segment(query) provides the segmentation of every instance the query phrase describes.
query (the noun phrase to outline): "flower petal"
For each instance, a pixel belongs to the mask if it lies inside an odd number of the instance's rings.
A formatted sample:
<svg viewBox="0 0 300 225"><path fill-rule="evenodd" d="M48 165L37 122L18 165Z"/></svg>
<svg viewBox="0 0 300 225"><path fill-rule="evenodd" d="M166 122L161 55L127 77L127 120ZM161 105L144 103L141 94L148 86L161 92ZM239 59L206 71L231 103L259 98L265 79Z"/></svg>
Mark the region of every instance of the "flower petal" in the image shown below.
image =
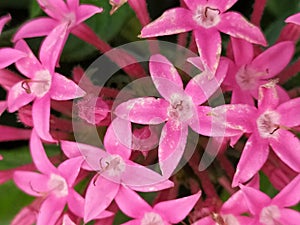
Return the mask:
<svg viewBox="0 0 300 225"><path fill-rule="evenodd" d="M15 42L22 39L27 38L35 37L44 36L48 35L55 27L58 23L58 21L54 20L55 19L45 17L41 17L41 18L34 19L22 25L19 30L18 30L14 36L12 41Z"/></svg>
<svg viewBox="0 0 300 225"><path fill-rule="evenodd" d="M235 64L238 66L240 66L248 64L251 62L254 56L254 49L252 44L242 39L231 37L231 41L234 58Z"/></svg>
<svg viewBox="0 0 300 225"><path fill-rule="evenodd" d="M69 191L68 198L67 200L68 206L71 212L75 214L77 216L83 218L84 216L84 198L73 189L70 188Z"/></svg>
<svg viewBox="0 0 300 225"><path fill-rule="evenodd" d="M300 98L297 98L290 100L278 106L276 110L280 115L280 124L288 127L292 127L299 126L300 124L300 116L299 112L300 104Z"/></svg>
<svg viewBox="0 0 300 225"><path fill-rule="evenodd" d="M146 26L142 29L140 37L144 38L175 34L186 32L192 30L194 26L194 22L192 18L192 14L190 10L182 8L175 8L165 11L162 15L162 16Z"/></svg>
<svg viewBox="0 0 300 225"><path fill-rule="evenodd" d="M201 57L197 56L198 57L191 57L186 60L193 65L201 71L204 71L205 69L205 68L202 62Z"/></svg>
<svg viewBox="0 0 300 225"><path fill-rule="evenodd" d="M294 222L299 221L300 221L300 215L299 211L294 210L290 209L282 208L284 209L280 209L280 218L277 220L282 224L292 224L290 225L297 224Z"/></svg>
<svg viewBox="0 0 300 225"><path fill-rule="evenodd" d="M217 27L221 32L225 33L234 37L243 39L251 43L258 44L265 46L267 45L266 39L265 38L263 34L258 27L255 26L247 21L241 14L234 12L228 12L221 14L221 20Z"/></svg>
<svg viewBox="0 0 300 225"><path fill-rule="evenodd" d="M116 196L119 190L120 185L117 183L108 180L102 177L101 175L99 176L96 175L92 180L88 186L85 198L84 219L85 224L93 219L108 207Z"/></svg>
<svg viewBox="0 0 300 225"><path fill-rule="evenodd" d="M164 219L165 219L172 224L176 224L183 220L189 213L193 208L199 199L201 195L201 192L197 192L199 193L190 196L173 200L166 201L157 203L154 207L153 210L154 210L160 214L163 215Z"/></svg>
<svg viewBox="0 0 300 225"><path fill-rule="evenodd" d="M233 6L237 1L238 0L208 0L209 4L215 5L221 12L223 12L227 10Z"/></svg>
<svg viewBox="0 0 300 225"><path fill-rule="evenodd" d="M242 91L239 87L237 87L232 90L231 103L232 104L245 104L249 105L254 106L254 100L250 92L246 91Z"/></svg>
<svg viewBox="0 0 300 225"><path fill-rule="evenodd" d="M214 225L217 223L209 216L205 216L207 217L202 218L199 220L198 220L191 225Z"/></svg>
<svg viewBox="0 0 300 225"><path fill-rule="evenodd" d="M83 22L94 15L98 13L99 13L103 12L103 8L98 7L93 5L81 4L78 8L76 13L77 15L77 19L76 23L79 24Z"/></svg>
<svg viewBox="0 0 300 225"><path fill-rule="evenodd" d="M242 191L238 191L232 195L222 206L220 212L220 213L224 214L228 214L239 215L248 212L248 210L246 202L244 198L244 195Z"/></svg>
<svg viewBox="0 0 300 225"><path fill-rule="evenodd" d="M66 141L61 141L60 143L61 149L62 149L64 154L69 158L73 158L76 157L81 156L81 153L79 148L80 144L75 143L77 142Z"/></svg>
<svg viewBox="0 0 300 225"><path fill-rule="evenodd" d="M77 98L82 97L85 95L85 92L73 81L60 74L56 73L53 75L52 86L50 91L51 95L51 98L55 100L69 100Z"/></svg>
<svg viewBox="0 0 300 225"><path fill-rule="evenodd" d="M294 23L298 25L300 25L300 13L296 13L298 14L295 14L289 17L284 21L287 23Z"/></svg>
<svg viewBox="0 0 300 225"><path fill-rule="evenodd" d="M159 98L147 97L143 97L141 98L131 99L126 102L122 103L118 105L114 112L117 116L123 119L128 120L135 123L142 124L159 124L167 120L168 116L167 115L167 108L169 105L169 103L163 99Z"/></svg>
<svg viewBox="0 0 300 225"><path fill-rule="evenodd" d="M296 171L300 173L300 141L297 136L288 131L283 129L279 129L278 132L279 132L278 139L271 138L270 140L270 144L272 148L278 157L291 168Z"/></svg>
<svg viewBox="0 0 300 225"><path fill-rule="evenodd" d="M80 156L78 157L69 159L65 161L58 166L58 170L62 176L66 179L69 186L73 186L74 183L80 171L81 165L84 159Z"/></svg>
<svg viewBox="0 0 300 225"><path fill-rule="evenodd" d="M246 182L247 181L255 175L261 168L266 161L269 153L269 150L268 143L265 141L256 137L255 134L252 134L247 141L242 153L241 157L237 166L236 172L233 179L232 186L235 187L240 183Z"/></svg>
<svg viewBox="0 0 300 225"><path fill-rule="evenodd" d="M0 117L5 110L6 110L7 106L7 105L6 101L0 101Z"/></svg>
<svg viewBox="0 0 300 225"><path fill-rule="evenodd" d="M263 112L269 109L273 109L277 107L279 103L279 98L276 89L276 83L273 81L259 87L258 102L258 108L260 112Z"/></svg>
<svg viewBox="0 0 300 225"><path fill-rule="evenodd" d="M76 11L78 9L80 2L79 0L66 0L68 8L72 11Z"/></svg>
<svg viewBox="0 0 300 225"><path fill-rule="evenodd" d="M2 69L8 66L25 57L26 57L26 54L23 52L16 49L5 47L7 48L1 48L0 51L0 68Z"/></svg>
<svg viewBox="0 0 300 225"><path fill-rule="evenodd" d="M127 222L120 224L123 225L141 225L141 220L133 219L135 220L131 220Z"/></svg>
<svg viewBox="0 0 300 225"><path fill-rule="evenodd" d="M128 216L132 218L137 218L135 219L142 218L144 214L144 213L149 212L153 209L152 208L142 197L132 190L125 186L121 186L117 195L116 196L115 200L120 210Z"/></svg>
<svg viewBox="0 0 300 225"><path fill-rule="evenodd" d="M31 130L29 129L18 128L9 126L0 125L0 129L2 133L1 134L0 138L0 142L14 141L23 140L29 140L31 135Z"/></svg>
<svg viewBox="0 0 300 225"><path fill-rule="evenodd" d="M4 27L6 23L7 23L11 20L11 16L12 15L8 14L7 15L0 17L0 34L1 34Z"/></svg>
<svg viewBox="0 0 300 225"><path fill-rule="evenodd" d="M37 1L42 9L46 12L49 16L58 20L62 19L64 14L67 14L69 11L67 7L67 6L63 0L37 0Z"/></svg>
<svg viewBox="0 0 300 225"><path fill-rule="evenodd" d="M202 60L204 67L209 70L209 72L213 75L214 75L218 67L221 53L221 37L219 31L213 28L209 29L198 28L200 29L198 29L194 31L196 44L197 44L199 54Z"/></svg>

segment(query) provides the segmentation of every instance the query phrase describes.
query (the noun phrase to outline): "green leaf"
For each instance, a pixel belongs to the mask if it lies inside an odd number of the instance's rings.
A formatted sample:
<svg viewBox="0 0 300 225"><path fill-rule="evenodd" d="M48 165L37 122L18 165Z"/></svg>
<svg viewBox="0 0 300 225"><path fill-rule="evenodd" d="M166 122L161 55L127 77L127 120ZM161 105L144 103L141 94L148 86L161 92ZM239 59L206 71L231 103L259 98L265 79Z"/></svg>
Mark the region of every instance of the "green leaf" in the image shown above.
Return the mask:
<svg viewBox="0 0 300 225"><path fill-rule="evenodd" d="M29 14L30 18L33 18L38 16L42 14L43 12L40 7L37 1L35 0L31 0L31 1L29 9Z"/></svg>
<svg viewBox="0 0 300 225"><path fill-rule="evenodd" d="M29 4L30 4L30 0L22 0L18 1L6 0L1 0L0 3L0 8L18 9L27 9Z"/></svg>
<svg viewBox="0 0 300 225"><path fill-rule="evenodd" d="M272 198L278 193L278 189L277 191L274 187L270 182L269 179L265 174L261 173L260 174L260 190Z"/></svg>
<svg viewBox="0 0 300 225"><path fill-rule="evenodd" d="M267 10L268 10L274 15L278 17L286 17L299 11L300 9L300 4L299 0L289 0L288 3L288 5L286 1L278 0L274 0L270 1L267 1Z"/></svg>

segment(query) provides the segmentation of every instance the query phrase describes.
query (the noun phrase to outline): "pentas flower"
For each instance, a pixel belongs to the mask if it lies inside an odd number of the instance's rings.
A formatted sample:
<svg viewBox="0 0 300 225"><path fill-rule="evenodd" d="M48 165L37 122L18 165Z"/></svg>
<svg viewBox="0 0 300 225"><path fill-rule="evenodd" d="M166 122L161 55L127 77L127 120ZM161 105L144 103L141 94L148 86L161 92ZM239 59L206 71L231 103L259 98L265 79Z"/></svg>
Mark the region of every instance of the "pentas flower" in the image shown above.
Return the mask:
<svg viewBox="0 0 300 225"><path fill-rule="evenodd" d="M232 38L231 40L234 59L234 63L229 68L228 74L223 84L230 90L232 91L231 103L235 104L238 103L244 103L254 105L254 99L258 99L258 90L259 86L266 84L270 78L272 78L279 74L289 63L294 53L294 44L290 41L281 42L274 45L257 56L254 57L253 45L243 40ZM287 93L279 85L275 86L282 102L288 99Z"/></svg>
<svg viewBox="0 0 300 225"><path fill-rule="evenodd" d="M16 63L17 69L29 79L17 82L9 91L7 98L8 111L13 112L33 101L32 110L32 117L34 126L39 136L45 140L54 141L49 133L50 105L51 99L56 100L68 100L81 97L85 94L75 83L64 76L55 72L54 71L53 63L56 57L52 57L46 51L41 51L41 58L45 59L40 62L34 55L25 41L21 40L16 43L15 48L27 54L27 57L20 60Z"/></svg>
<svg viewBox="0 0 300 225"><path fill-rule="evenodd" d="M299 204L300 198L299 192L300 188L300 175L295 178L284 188L272 199L267 195L259 190L241 185L240 186L244 195L245 201L248 208L250 212L254 217L253 222L247 224L254 225L275 225L279 224L286 225L290 225L297 224L300 219L300 214L298 211L287 208L295 205Z"/></svg>
<svg viewBox="0 0 300 225"><path fill-rule="evenodd" d="M300 25L300 13L296 13L298 14L295 14L289 17L284 21L287 23L293 23L299 25Z"/></svg>
<svg viewBox="0 0 300 225"><path fill-rule="evenodd" d="M144 38L158 36L176 34L193 30L196 42L200 56L206 69L209 69L213 74L217 69L221 53L221 37L220 32L226 33L234 37L241 38L252 43L266 45L266 41L261 31L255 26L244 19L239 13L233 12L225 12L237 2L237 0L224 0L220 1L214 0L184 0L188 8L188 9L180 7L168 10L159 18L142 29L140 37Z"/></svg>
<svg viewBox="0 0 300 225"><path fill-rule="evenodd" d="M135 219L122 224L123 225L164 225L177 224L183 220L189 213L193 208L196 203L200 198L201 192L187 197L166 201L160 202L156 204L152 207L143 199L136 193L130 189L124 186L122 186L115 200L119 207L121 211L131 218Z"/></svg>
<svg viewBox="0 0 300 225"><path fill-rule="evenodd" d="M280 104L278 95L273 81L259 88L258 108L244 104L244 107L249 109L248 113L249 119L245 120L245 123L248 123L248 127L250 135L248 140L246 143L240 159L234 176L232 185L236 186L240 183L245 182L258 172L266 161L268 157L270 146L277 156L292 169L298 172L300 171L300 141L291 131L293 127L300 125L300 119L298 111L300 104L300 98L293 99Z"/></svg>
<svg viewBox="0 0 300 225"><path fill-rule="evenodd" d="M116 118L109 127L106 133L104 141L104 146L107 151L105 151L99 148L84 144L72 142L64 141L61 142L62 148L67 156L72 158L73 157L81 156L85 161L83 168L90 171L96 171L97 173L92 179L87 189L85 198L84 221L88 222L93 219L98 219L100 214L109 206L118 193L122 185L125 185L134 190L147 192L152 191L156 191L168 188L174 184L157 173L145 167L135 163L130 160L131 149L128 148L131 142L131 128L129 122ZM118 129L122 134L122 139L120 140L113 129ZM104 196L105 198L100 197L98 198L94 196Z"/></svg>
<svg viewBox="0 0 300 225"><path fill-rule="evenodd" d="M81 215L78 199L82 198L73 188L74 183L80 169L83 159L79 157L67 160L62 163L56 168L49 160L44 150L42 143L35 130L33 130L30 142L30 150L33 161L36 167L41 173L26 171L16 171L13 178L17 186L27 194L44 199L37 216L37 225L51 224L55 224L61 213L67 203L72 212Z"/></svg>

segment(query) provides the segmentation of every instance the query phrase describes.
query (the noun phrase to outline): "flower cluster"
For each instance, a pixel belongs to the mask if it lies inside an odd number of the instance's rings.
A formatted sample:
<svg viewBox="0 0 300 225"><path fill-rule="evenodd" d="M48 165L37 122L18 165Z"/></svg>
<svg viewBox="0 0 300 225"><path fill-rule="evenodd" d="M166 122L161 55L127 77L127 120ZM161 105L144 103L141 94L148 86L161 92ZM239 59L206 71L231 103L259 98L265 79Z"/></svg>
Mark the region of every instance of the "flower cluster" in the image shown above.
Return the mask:
<svg viewBox="0 0 300 225"><path fill-rule="evenodd" d="M0 47L0 84L6 92L6 99L0 101L0 116L16 113L22 127L0 125L2 142L28 140L31 163L0 171L0 185L12 180L16 188L35 198L30 204L23 207L12 220L11 224L32 225L112 224L141 225L190 224L197 225L297 225L300 220L299 206L300 198L300 141L297 135L300 127L300 100L298 87L287 88L287 83L300 72L299 53L296 48L300 38L300 13L287 16L277 41L273 44L268 44L260 25L266 1L255 0L251 20L231 9L238 0L182 0L177 7L165 10L159 18L152 20L149 13L146 0L104 0L112 6L106 18L117 18L121 10L126 7L135 14L141 26L139 38L144 40L150 53L146 65L132 52L112 46L86 24L86 20L107 12L95 4L84 4L77 0L35 0L41 15L20 25L11 40L12 47ZM67 45L72 41L73 35L98 50L97 56L110 58L114 65L107 63L96 69L85 70L76 62L71 72L64 68L63 55ZM177 44L169 55L163 48L159 37L177 35ZM102 81L107 80L104 68L109 70L117 65L122 72L110 85ZM276 192L270 197L262 187L265 179ZM0 33L12 17L8 14L0 18ZM37 54L31 41L38 37L41 41ZM0 164L6 162L9 157L0 151ZM48 148L60 149L54 157ZM147 85L130 85L141 80ZM186 49L185 54L178 54L180 48ZM101 84L94 81L95 76Z"/></svg>

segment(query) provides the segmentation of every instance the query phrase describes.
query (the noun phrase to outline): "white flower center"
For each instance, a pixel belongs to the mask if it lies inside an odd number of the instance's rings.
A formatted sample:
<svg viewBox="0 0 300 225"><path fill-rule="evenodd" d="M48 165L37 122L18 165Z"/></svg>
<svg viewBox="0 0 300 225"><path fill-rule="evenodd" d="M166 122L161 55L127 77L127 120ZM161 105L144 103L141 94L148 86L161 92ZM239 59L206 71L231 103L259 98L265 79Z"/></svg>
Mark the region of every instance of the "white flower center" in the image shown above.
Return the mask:
<svg viewBox="0 0 300 225"><path fill-rule="evenodd" d="M22 88L29 94L33 93L35 95L38 97L43 97L49 90L51 86L52 77L48 70L42 70L35 73L34 79L28 80L26 80L22 82Z"/></svg>
<svg viewBox="0 0 300 225"><path fill-rule="evenodd" d="M65 14L63 18L63 22L66 22L67 23L69 28L71 28L76 25L76 16L72 11L71 13Z"/></svg>
<svg viewBox="0 0 300 225"><path fill-rule="evenodd" d="M256 88L258 81L259 77L266 74L264 72L260 72L253 70L255 69L250 68L246 65L245 65L240 68L235 77L237 83L243 91L244 90L251 90L255 88Z"/></svg>
<svg viewBox="0 0 300 225"><path fill-rule="evenodd" d="M220 21L220 10L217 8L215 8L207 6L203 7L204 6L199 6L196 10L196 11L193 18L197 23L199 25L205 28L209 28L217 25Z"/></svg>
<svg viewBox="0 0 300 225"><path fill-rule="evenodd" d="M277 112L273 111L267 111L262 114L259 117L256 122L259 133L262 138L271 138L269 137L277 138L278 134L277 130L279 129L279 124L280 116Z"/></svg>
<svg viewBox="0 0 300 225"><path fill-rule="evenodd" d="M107 173L109 177L115 177L119 176L125 171L126 165L122 157L118 155L111 155L106 158L102 160L100 160L100 165L102 169L102 171Z"/></svg>
<svg viewBox="0 0 300 225"><path fill-rule="evenodd" d="M67 195L68 195L68 186L66 180L62 177L56 174L51 174L50 178L47 185L48 185L48 187L51 191L53 193L58 197L63 197Z"/></svg>
<svg viewBox="0 0 300 225"><path fill-rule="evenodd" d="M184 96L178 94L174 94L171 98L170 105L168 108L168 116L179 123L185 122L192 118L194 113L194 108L192 98L189 96L188 95Z"/></svg>
<svg viewBox="0 0 300 225"><path fill-rule="evenodd" d="M141 221L141 225L164 225L164 222L160 215L156 213L152 212L147 212L149 213L145 213L144 216Z"/></svg>
<svg viewBox="0 0 300 225"><path fill-rule="evenodd" d="M279 225L281 224L277 222L277 219L280 218L280 211L278 207L274 205L273 205L266 207L262 209L259 220L262 224L267 225Z"/></svg>

